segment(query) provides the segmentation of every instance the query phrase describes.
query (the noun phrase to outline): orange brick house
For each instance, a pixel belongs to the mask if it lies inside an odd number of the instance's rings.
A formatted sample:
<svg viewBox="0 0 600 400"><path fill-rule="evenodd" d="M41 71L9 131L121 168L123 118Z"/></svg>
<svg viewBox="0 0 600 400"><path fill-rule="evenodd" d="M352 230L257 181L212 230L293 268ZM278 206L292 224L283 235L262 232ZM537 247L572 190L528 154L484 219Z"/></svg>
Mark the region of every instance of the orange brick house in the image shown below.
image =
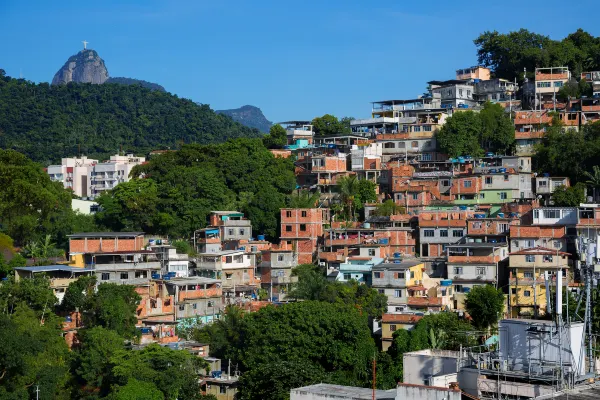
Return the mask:
<svg viewBox="0 0 600 400"><path fill-rule="evenodd" d="M323 238L323 225L329 222L329 209L317 208L296 209L286 208L280 209L281 221L281 226L280 249L291 249L297 254L298 264L312 263L317 253L320 240Z"/></svg>
<svg viewBox="0 0 600 400"><path fill-rule="evenodd" d="M76 233L69 236L69 253L88 253L111 252L134 251L142 250L145 244L144 236L144 232L88 232L84 233Z"/></svg>

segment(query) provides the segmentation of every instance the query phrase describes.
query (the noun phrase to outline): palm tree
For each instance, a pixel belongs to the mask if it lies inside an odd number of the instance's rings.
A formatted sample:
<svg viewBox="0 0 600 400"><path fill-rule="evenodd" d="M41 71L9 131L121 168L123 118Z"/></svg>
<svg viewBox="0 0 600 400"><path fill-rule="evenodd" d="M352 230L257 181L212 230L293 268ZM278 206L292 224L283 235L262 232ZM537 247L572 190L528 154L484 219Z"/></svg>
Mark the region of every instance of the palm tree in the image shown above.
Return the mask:
<svg viewBox="0 0 600 400"><path fill-rule="evenodd" d="M290 199L290 207L295 208L314 208L317 204L320 198L320 192L310 193L307 189L300 192L291 196Z"/></svg>
<svg viewBox="0 0 600 400"><path fill-rule="evenodd" d="M359 181L354 174L349 176L343 177L338 180L338 184L340 191L340 195L341 201L344 206L346 210L347 215L354 221L354 202L359 190Z"/></svg>
<svg viewBox="0 0 600 400"><path fill-rule="evenodd" d="M591 173L587 171L584 172L584 176L585 176L589 179L585 182L590 186L592 186L593 190L593 198L595 202L596 200L596 188L600 187L600 167L594 164L593 169L593 173Z"/></svg>

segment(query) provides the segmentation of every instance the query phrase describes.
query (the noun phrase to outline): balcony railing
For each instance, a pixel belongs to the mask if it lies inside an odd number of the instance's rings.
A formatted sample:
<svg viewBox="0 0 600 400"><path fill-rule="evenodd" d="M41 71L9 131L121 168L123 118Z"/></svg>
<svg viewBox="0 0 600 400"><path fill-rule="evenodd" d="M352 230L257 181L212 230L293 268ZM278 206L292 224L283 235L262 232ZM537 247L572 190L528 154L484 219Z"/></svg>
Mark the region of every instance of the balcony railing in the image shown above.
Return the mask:
<svg viewBox="0 0 600 400"><path fill-rule="evenodd" d="M95 268L96 271L109 271L132 270L140 270L161 269L161 263L157 261L152 261L150 262L135 262L122 263L100 264L86 264L86 268L87 267Z"/></svg>

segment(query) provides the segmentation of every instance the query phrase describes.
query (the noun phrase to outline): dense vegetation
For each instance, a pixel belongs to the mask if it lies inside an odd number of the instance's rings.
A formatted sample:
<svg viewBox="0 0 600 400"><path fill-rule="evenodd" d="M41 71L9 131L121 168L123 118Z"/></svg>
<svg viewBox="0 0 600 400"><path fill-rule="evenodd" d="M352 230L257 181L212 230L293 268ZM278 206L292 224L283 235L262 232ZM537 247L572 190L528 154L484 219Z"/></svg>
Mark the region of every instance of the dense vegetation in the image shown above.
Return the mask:
<svg viewBox="0 0 600 400"><path fill-rule="evenodd" d="M0 231L12 238L17 246L24 246L28 244L40 243L27 249L32 256L44 259L50 258L51 246L47 242L46 235L51 235L56 241L58 247L64 247L67 240L66 235L74 232L88 229L95 226L90 216L76 215L71 208L71 194L58 183L52 182L47 174L39 164L33 162L22 154L11 150L0 150L0 183L2 187L0 194Z"/></svg>
<svg viewBox="0 0 600 400"><path fill-rule="evenodd" d="M535 67L545 67L568 66L574 77L579 77L582 71L596 71L600 69L600 37L595 37L580 29L561 40L552 40L547 36L534 33L522 28L521 30L504 34L487 31L474 40L477 50L478 62L492 70L496 77L512 80L516 78L522 80L525 67L527 71L528 78L533 78Z"/></svg>
<svg viewBox="0 0 600 400"><path fill-rule="evenodd" d="M79 154L102 157L115 153L120 150L142 154L158 148L177 148L183 143L209 144L239 137L259 137L263 135L257 130L245 127L224 115L217 114L207 105L199 105L191 101L160 91L152 91L138 85L88 84L73 84L52 86L47 83L37 84L4 76L4 71L0 69L0 148L18 150L36 161L47 164L59 161L61 157L73 156Z"/></svg>
<svg viewBox="0 0 600 400"><path fill-rule="evenodd" d="M143 80L136 79L132 78L120 77L111 77L103 83L105 84L112 84L135 85L139 85L143 87L151 90L155 90L163 92L166 92L165 88L161 85Z"/></svg>
<svg viewBox="0 0 600 400"><path fill-rule="evenodd" d="M120 185L97 199L103 208L97 215L98 223L112 230L141 230L148 233L167 234L171 236L189 238L194 230L206 225L209 212L215 210L241 210L252 222L254 232L274 238L278 236L279 222L279 209L285 206L288 196L295 187L293 164L290 159L276 158L266 149L260 139L239 139L216 145L184 145L180 151L167 153L152 158L149 163L136 167L132 175L144 177Z"/></svg>
<svg viewBox="0 0 600 400"><path fill-rule="evenodd" d="M500 154L507 154L515 145L515 132L513 123L510 118L505 112L503 106L486 102L480 112L468 111L455 112L446 122L437 133L437 140L442 151L452 157L470 155L474 157L483 155L485 151L496 152Z"/></svg>
<svg viewBox="0 0 600 400"><path fill-rule="evenodd" d="M140 350L131 350L126 339L136 337L136 331L128 328L123 331L124 325L118 320L135 321L134 312L140 300L133 287L124 285L100 284L97 293L90 289L94 283L88 276L69 285L71 303L53 307L56 301L48 280L42 277L15 282L12 278L0 285L0 389L0 399L27 400L36 397L36 392L39 388L39 399L94 399L105 398L117 400L142 399L179 399L214 400L213 396L202 396L196 374L198 369L208 366L205 361L186 352L153 345ZM62 318L57 314L69 309L76 304L84 315L85 329L79 330L78 341L71 352L68 348L61 327ZM73 303L73 295L78 298Z"/></svg>

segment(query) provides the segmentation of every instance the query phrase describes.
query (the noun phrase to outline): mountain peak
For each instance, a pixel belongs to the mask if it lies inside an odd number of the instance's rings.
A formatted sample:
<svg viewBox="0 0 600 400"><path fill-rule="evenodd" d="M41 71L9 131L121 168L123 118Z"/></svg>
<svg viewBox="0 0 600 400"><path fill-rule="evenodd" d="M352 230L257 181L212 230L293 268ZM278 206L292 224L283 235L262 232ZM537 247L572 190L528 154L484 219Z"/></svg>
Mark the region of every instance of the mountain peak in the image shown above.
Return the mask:
<svg viewBox="0 0 600 400"><path fill-rule="evenodd" d="M265 117L260 108L250 105L245 105L237 109L221 110L216 110L216 112L222 114L230 116L235 121L249 127L255 128L263 132L267 133L272 125L272 122Z"/></svg>
<svg viewBox="0 0 600 400"><path fill-rule="evenodd" d="M94 49L83 49L76 54L70 57L64 65L56 73L52 81L53 85L65 84L70 82L83 83L89 83L100 84L105 82L109 77L108 71L103 60Z"/></svg>

